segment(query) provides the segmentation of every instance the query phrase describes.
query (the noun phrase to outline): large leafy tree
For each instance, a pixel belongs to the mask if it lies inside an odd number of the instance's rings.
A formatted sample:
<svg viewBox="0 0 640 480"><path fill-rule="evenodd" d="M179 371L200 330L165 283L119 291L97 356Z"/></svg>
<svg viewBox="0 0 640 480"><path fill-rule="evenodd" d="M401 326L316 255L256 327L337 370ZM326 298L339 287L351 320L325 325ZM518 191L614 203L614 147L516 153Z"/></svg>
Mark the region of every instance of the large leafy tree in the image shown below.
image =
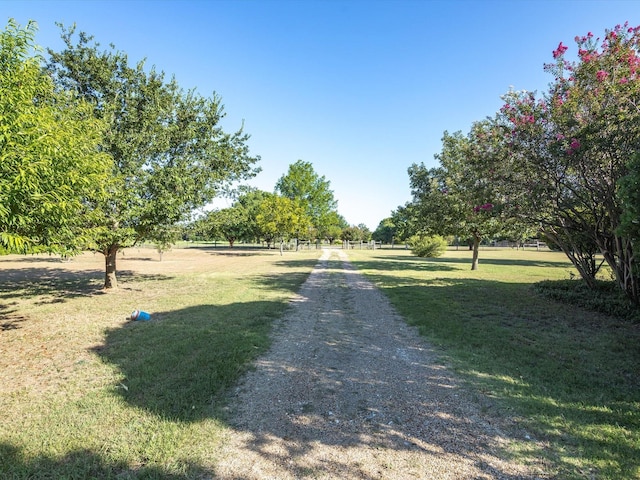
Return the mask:
<svg viewBox="0 0 640 480"><path fill-rule="evenodd" d="M546 67L555 77L545 98L536 102L532 95L510 93L501 112L511 144L512 185L522 192L523 185L532 193L527 215L537 215L548 236L558 243L569 256L587 282L593 284L594 271L593 252L599 252L612 270L621 289L636 303L640 303L640 278L636 263L638 249L633 226L634 212L637 212L637 170L636 160L640 150L640 71L640 29L620 25L607 32L601 41L590 33L576 39L578 49L576 62L567 60L568 47L560 43L553 53L555 62Z"/></svg>
<svg viewBox="0 0 640 480"><path fill-rule="evenodd" d="M211 98L202 97L192 90L184 92L174 79L166 80L163 72L145 68L144 62L130 65L126 54L114 49L102 50L92 37L63 27L61 33L66 47L60 52L49 51L50 59L48 68L61 90L74 91L92 105L95 116L109 124L100 145L114 160L112 179L108 186L108 197L91 205L98 214L93 224L100 232L94 237L93 248L105 255L105 288L116 287L116 254L123 247L145 240L154 241L156 233L187 218L193 210L210 202L226 183L246 178L254 174L253 165L258 159L250 156L246 142L248 137L242 130L229 134L221 128L220 121L224 114L219 97L214 94Z"/></svg>
<svg viewBox="0 0 640 480"><path fill-rule="evenodd" d="M416 234L454 236L470 239L473 251L472 270L478 269L479 245L484 238L490 238L500 233L505 226L501 205L501 198L486 174L487 157L495 154L489 146L484 143L488 140L482 136L487 126L478 124L466 137L459 132L452 134L444 132L442 152L435 157L441 162L439 167L428 169L422 164L409 167L409 173L413 199L412 213L415 217Z"/></svg>
<svg viewBox="0 0 640 480"><path fill-rule="evenodd" d="M405 242L412 236L418 233L417 221L417 217L416 213L417 207L413 202L407 202L405 205L399 206L391 213L391 220L395 228L395 237L398 241Z"/></svg>
<svg viewBox="0 0 640 480"><path fill-rule="evenodd" d="M265 197L259 206L256 220L261 233L261 237L265 239L268 244L278 239L280 240L281 250L281 254L283 241L288 238L299 238L299 233L308 229L310 225L310 220L305 211L299 203L289 198L273 194Z"/></svg>
<svg viewBox="0 0 640 480"><path fill-rule="evenodd" d="M243 207L246 213L245 218L245 224L244 239L252 241L259 241L261 234L260 228L257 221L257 217L260 212L260 204L266 199L274 194L250 187L246 187L242 189L242 193L234 204L234 206L239 206Z"/></svg>
<svg viewBox="0 0 640 480"><path fill-rule="evenodd" d="M93 117L90 105L77 99L68 92L56 92L50 78L42 72L42 58L34 53L35 23L29 23L24 29L11 19L5 30L0 33L0 251L34 251L40 249L65 253L77 249L86 231L80 230L79 219L92 213L87 208L88 202L98 200L111 162L109 157L97 150L104 124Z"/></svg>
<svg viewBox="0 0 640 480"><path fill-rule="evenodd" d="M378 225L375 231L373 232L372 237L375 241L380 242L385 244L389 244L393 245L397 237L397 229L392 217L389 217L382 220Z"/></svg>
<svg viewBox="0 0 640 480"><path fill-rule="evenodd" d="M275 189L281 195L297 202L304 208L307 215L311 220L312 226L320 237L324 236L325 230L335 225L337 202L334 198L333 192L330 188L330 182L323 176L318 175L310 162L299 160L289 166L288 172L277 181Z"/></svg>
<svg viewBox="0 0 640 480"><path fill-rule="evenodd" d="M316 239L326 239L331 244L340 237L343 229L349 226L348 222L336 211L330 211L327 215L323 216L321 224L317 231Z"/></svg>
<svg viewBox="0 0 640 480"><path fill-rule="evenodd" d="M566 254L588 285L595 286L596 276L600 266L595 257L598 249L591 232L601 220L600 216L602 212L590 207L591 200L587 192L579 186L579 175L576 169L590 168L574 157L579 141L574 137L566 138L558 132L551 110L545 100L537 100L534 93L511 91L504 96L505 104L496 118L498 124L502 124L508 145L507 154L496 162L496 174L493 179L495 184L511 197L511 214L532 226L537 226L542 235Z"/></svg>
<svg viewBox="0 0 640 480"><path fill-rule="evenodd" d="M223 237L229 242L229 246L233 247L236 241L245 238L247 235L249 226L248 221L248 211L241 204L237 204L231 207L210 212L207 216L206 223L208 227L209 236L213 238Z"/></svg>
<svg viewBox="0 0 640 480"><path fill-rule="evenodd" d="M353 225L343 228L340 237L343 241L350 242L369 242L372 234L366 225L360 224L356 226Z"/></svg>
<svg viewBox="0 0 640 480"><path fill-rule="evenodd" d="M629 169L627 173L619 182L619 196L622 208L622 213L618 234L623 235L630 239L634 246L635 264L640 266L640 152L631 159L628 165Z"/></svg>

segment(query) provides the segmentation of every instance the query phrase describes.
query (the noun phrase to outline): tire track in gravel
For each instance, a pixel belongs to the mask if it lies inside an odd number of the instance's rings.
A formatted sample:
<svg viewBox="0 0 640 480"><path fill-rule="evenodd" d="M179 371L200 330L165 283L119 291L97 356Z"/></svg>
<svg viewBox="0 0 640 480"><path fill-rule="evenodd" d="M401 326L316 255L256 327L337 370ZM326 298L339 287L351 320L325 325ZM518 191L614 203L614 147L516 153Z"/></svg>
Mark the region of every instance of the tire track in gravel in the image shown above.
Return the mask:
<svg viewBox="0 0 640 480"><path fill-rule="evenodd" d="M501 426L504 421L481 414L481 406L465 391L452 373L438 361L434 353L414 329L407 326L376 287L355 270L342 250L325 249L316 266L276 328L271 348L245 377L231 399L231 428L219 456L215 478L231 480L300 479L519 479L549 478L538 473L541 468L516 465L501 458L501 449L509 439Z"/></svg>

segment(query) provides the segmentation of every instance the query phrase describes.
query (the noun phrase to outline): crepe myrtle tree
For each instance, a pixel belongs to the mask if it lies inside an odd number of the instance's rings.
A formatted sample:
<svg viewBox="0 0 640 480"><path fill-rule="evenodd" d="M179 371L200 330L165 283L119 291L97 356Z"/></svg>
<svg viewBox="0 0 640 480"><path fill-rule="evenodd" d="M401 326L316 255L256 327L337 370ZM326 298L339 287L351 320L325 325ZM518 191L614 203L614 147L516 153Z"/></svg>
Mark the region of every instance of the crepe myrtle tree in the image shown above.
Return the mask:
<svg viewBox="0 0 640 480"><path fill-rule="evenodd" d="M559 47L554 53L555 61L549 69L556 79L549 96L553 120L558 129L557 134L564 136L565 142L570 142L563 158L569 163L576 176L575 186L584 207L590 209L597 220L593 225L592 236L606 262L612 270L619 286L634 303L640 304L640 275L636 263L637 251L640 247L634 240L632 232L624 226L635 208L634 202L629 200L637 196L628 180L636 176L634 161L640 151L640 112L638 108L640 101L640 28L623 24L606 31L601 40L590 33L576 39L578 61L566 61L566 50Z"/></svg>
<svg viewBox="0 0 640 480"><path fill-rule="evenodd" d="M5 30L0 32L0 252L46 251L67 254L77 251L88 232L82 228L81 219L94 215L87 203L99 200L107 181L111 158L98 150L98 146L105 124L93 117L91 105L77 98L70 92L56 92L52 81L42 70L42 58L33 52L38 51L34 42L36 27L32 21L23 28L10 19Z"/></svg>
<svg viewBox="0 0 640 480"><path fill-rule="evenodd" d="M517 207L511 209L511 214L532 226L537 225L541 235L549 242L564 252L588 286L595 288L599 265L594 261L598 250L591 232L602 219L600 210L589 207L590 200L586 191L580 187L575 166L576 158L571 158L579 148L579 141L575 138L564 139L558 132L547 103L536 98L533 92L511 91L503 97L505 103L496 119L504 125L505 136L508 140L508 155L504 157L497 168L499 172L493 179L503 191L508 192L512 203Z"/></svg>
<svg viewBox="0 0 640 480"><path fill-rule="evenodd" d="M633 226L638 187L636 162L640 149L640 28L623 24L606 31L602 39L591 33L575 37L577 52L561 42L552 53L553 62L545 67L555 78L545 96L538 101L531 95L510 93L501 112L512 149L513 185L524 186L532 191L530 197L538 203L537 208L525 208L526 214L539 216L546 235L558 242L568 254L588 284L594 285L589 269L592 264L588 255L584 267L570 256L582 245L595 246L613 272L619 286L634 303L640 303L640 277L636 261L638 248Z"/></svg>
<svg viewBox="0 0 640 480"><path fill-rule="evenodd" d="M47 67L59 90L75 92L92 105L95 117L108 124L100 143L101 150L113 158L113 167L106 198L91 202L90 208L95 214L89 226L96 231L89 246L105 256L105 288L116 288L116 254L122 248L145 240L154 241L155 232L164 231L157 226L170 226L187 219L194 210L209 203L226 184L251 177L258 171L253 167L259 158L250 156L247 144L248 137L241 128L234 133L226 133L220 125L224 113L220 98L214 93L211 97L203 97L192 90L184 91L173 78L169 80L153 67L147 68L143 60L132 66L125 53L115 50L114 45L103 51L92 37L82 32L76 35L75 26L68 29L61 25L64 48L60 52L48 51L50 57Z"/></svg>

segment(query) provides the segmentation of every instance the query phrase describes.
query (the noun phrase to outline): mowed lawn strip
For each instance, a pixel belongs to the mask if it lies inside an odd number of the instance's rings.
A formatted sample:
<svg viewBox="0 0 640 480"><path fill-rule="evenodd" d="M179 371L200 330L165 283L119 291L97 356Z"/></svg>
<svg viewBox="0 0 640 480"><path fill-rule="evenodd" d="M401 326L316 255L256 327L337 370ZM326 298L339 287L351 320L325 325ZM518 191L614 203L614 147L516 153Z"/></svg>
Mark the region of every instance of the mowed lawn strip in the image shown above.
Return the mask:
<svg viewBox="0 0 640 480"><path fill-rule="evenodd" d="M533 283L547 279L569 279L575 272L562 254L548 251L486 249L481 251L479 271L470 271L471 253L465 250L451 251L437 259L420 259L401 248L377 250L350 250L349 255L355 266L377 284L409 323L418 327L421 333L440 350L444 359L463 375L469 386L490 402L488 408L499 409L499 413L516 419L521 440L510 446L510 453L525 462L543 457L558 478L640 479L640 325L553 301L538 294Z"/></svg>
<svg viewBox="0 0 640 480"><path fill-rule="evenodd" d="M224 393L268 346L271 327L310 272L320 254L320 249L286 253L241 247L233 249L191 248L165 252L161 262L153 249L127 249L118 258L120 289L106 293L102 290L104 257L87 253L66 262L47 256L0 256L0 390L0 478L183 478L213 471L216 450L224 430ZM150 312L152 320L132 322L127 318L135 308Z"/></svg>

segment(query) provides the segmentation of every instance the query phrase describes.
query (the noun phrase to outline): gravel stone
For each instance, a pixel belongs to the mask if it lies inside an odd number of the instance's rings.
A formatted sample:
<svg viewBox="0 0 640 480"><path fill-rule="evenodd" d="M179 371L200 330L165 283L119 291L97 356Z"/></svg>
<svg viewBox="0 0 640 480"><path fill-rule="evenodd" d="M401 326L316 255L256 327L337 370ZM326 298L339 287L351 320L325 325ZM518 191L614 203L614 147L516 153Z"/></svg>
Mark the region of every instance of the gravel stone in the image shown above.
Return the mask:
<svg viewBox="0 0 640 480"><path fill-rule="evenodd" d="M490 417L476 395L471 395L414 328L407 326L379 290L354 269L343 250L325 249L316 266L276 327L271 348L245 377L232 395L230 417L232 427L219 454L215 478L231 480L302 479L525 479L551 478L544 474L542 465L517 465L505 458L503 447L517 430L507 419Z"/></svg>

